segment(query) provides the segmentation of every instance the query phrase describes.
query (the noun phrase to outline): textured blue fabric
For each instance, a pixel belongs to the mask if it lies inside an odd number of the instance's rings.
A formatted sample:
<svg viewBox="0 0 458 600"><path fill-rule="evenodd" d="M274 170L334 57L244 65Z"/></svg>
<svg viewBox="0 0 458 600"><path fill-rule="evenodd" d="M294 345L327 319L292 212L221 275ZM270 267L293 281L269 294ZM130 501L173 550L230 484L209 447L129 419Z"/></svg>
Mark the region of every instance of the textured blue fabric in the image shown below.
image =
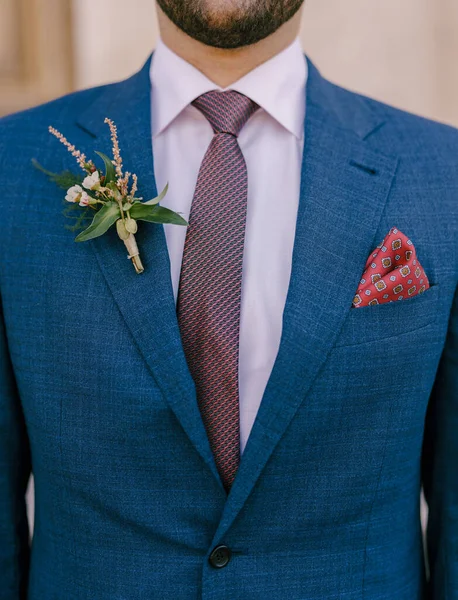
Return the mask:
<svg viewBox="0 0 458 600"><path fill-rule="evenodd" d="M138 239L146 272L137 276L115 232L78 245L64 225L62 192L31 166L34 157L51 170L75 169L73 159L46 130L52 123L87 154L111 149L104 116L117 121L126 168L139 174L143 198L156 195L151 148L149 62L138 74L123 82L77 93L0 121L0 288L2 304L0 383L0 600L32 600L263 600L387 600L458 600L458 134L454 129L416 117L344 90L324 80L310 63L301 194L290 283L279 353L229 498L225 496L196 404L195 389L182 349L173 298L163 226L141 223ZM433 287L422 296L377 307L349 308L368 255L394 225L412 239ZM428 538L431 581L426 583L419 513L419 493L423 480L431 514ZM31 467L36 485L35 533L29 557L23 493ZM208 563L209 552L221 542L234 551L228 567L216 571Z"/></svg>

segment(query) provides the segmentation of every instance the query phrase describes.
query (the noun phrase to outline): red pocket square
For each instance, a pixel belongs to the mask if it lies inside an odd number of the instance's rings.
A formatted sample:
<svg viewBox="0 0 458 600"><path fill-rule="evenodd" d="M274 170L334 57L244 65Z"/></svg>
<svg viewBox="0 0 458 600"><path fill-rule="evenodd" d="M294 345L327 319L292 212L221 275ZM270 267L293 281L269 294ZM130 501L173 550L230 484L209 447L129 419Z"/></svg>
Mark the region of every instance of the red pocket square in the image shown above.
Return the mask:
<svg viewBox="0 0 458 600"><path fill-rule="evenodd" d="M371 254L368 259L352 307L357 308L406 299L422 293L430 287L428 279L417 257L415 248L411 240L396 228L392 228L381 244Z"/></svg>

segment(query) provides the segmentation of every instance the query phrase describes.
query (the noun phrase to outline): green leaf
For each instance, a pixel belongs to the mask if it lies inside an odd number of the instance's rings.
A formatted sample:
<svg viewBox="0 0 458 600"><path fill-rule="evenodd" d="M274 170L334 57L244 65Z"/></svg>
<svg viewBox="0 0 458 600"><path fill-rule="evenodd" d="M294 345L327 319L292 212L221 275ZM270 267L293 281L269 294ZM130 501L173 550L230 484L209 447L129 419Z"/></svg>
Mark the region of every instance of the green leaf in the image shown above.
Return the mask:
<svg viewBox="0 0 458 600"><path fill-rule="evenodd" d="M81 185L85 175L76 175L69 171L65 171L60 173L56 173L46 170L36 159L32 159L32 163L35 167L46 175L47 175L50 180L61 188L67 190L75 185Z"/></svg>
<svg viewBox="0 0 458 600"><path fill-rule="evenodd" d="M167 183L165 187L161 193L155 198L143 203L145 205L155 205L161 202L161 201L165 196L166 195L168 190L169 184Z"/></svg>
<svg viewBox="0 0 458 600"><path fill-rule="evenodd" d="M184 226L188 225L187 221L184 219L177 213L169 209L163 207L147 205L145 203L135 202L130 211L130 215L133 219L156 223L169 224L184 225Z"/></svg>
<svg viewBox="0 0 458 600"><path fill-rule="evenodd" d="M89 225L93 217L94 213L92 209L80 207L77 203L69 203L64 200L65 207L62 213L65 217L71 221L73 221L73 225L65 225L65 229L75 232L79 230L84 229Z"/></svg>
<svg viewBox="0 0 458 600"><path fill-rule="evenodd" d="M90 226L78 235L75 239L76 242L86 241L103 235L121 216L118 203L113 202L107 202L96 214Z"/></svg>
<svg viewBox="0 0 458 600"><path fill-rule="evenodd" d="M108 183L115 182L117 178L115 168L112 162L108 156L100 152L96 151L95 153L102 158L105 165L105 180L104 184L106 187Z"/></svg>

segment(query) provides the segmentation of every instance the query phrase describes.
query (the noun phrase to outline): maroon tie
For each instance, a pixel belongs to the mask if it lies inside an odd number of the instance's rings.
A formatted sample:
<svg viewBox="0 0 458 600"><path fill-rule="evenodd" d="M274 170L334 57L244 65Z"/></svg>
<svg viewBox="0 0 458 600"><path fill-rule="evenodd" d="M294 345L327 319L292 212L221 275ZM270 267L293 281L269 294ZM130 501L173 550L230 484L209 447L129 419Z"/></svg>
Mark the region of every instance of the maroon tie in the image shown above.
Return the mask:
<svg viewBox="0 0 458 600"><path fill-rule="evenodd" d="M183 346L189 368L195 382L199 406L218 470L226 491L230 489L240 461L240 439L238 371L240 308L243 256L247 202L247 173L246 164L237 140L238 134L250 117L260 107L247 97L234 91L212 91L197 98L192 104L202 112L213 128L214 136L201 164L190 214L184 249L177 305L178 317Z"/></svg>

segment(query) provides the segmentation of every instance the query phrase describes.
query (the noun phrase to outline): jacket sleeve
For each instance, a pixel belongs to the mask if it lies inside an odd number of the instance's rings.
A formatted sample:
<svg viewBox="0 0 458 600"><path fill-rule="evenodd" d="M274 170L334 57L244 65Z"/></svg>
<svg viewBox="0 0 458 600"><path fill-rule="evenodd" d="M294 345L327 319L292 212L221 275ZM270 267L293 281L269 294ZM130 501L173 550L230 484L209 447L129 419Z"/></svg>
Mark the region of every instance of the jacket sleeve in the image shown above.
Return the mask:
<svg viewBox="0 0 458 600"><path fill-rule="evenodd" d="M26 598L29 560L29 529L26 511L25 494L31 468L29 446L20 404L8 351L4 322L0 303L0 600L21 600Z"/></svg>
<svg viewBox="0 0 458 600"><path fill-rule="evenodd" d="M426 419L423 453L423 487L429 510L427 533L427 550L430 575L429 588L430 592L428 597L432 600L458 600L458 288L454 300L445 347L441 359L436 379L431 396Z"/></svg>

